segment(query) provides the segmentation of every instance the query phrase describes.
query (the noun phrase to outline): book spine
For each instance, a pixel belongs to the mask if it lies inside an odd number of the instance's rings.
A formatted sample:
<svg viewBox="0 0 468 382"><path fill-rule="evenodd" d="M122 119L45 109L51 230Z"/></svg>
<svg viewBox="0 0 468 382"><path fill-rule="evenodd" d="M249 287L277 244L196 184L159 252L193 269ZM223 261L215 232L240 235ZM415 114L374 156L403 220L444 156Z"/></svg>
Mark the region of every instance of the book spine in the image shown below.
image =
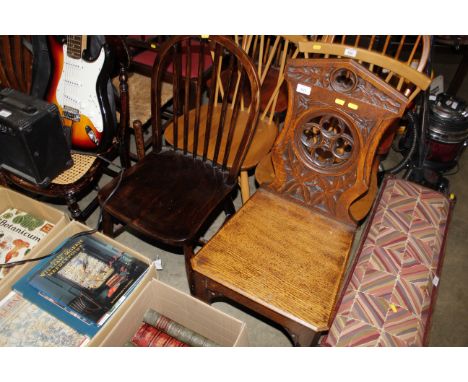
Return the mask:
<svg viewBox="0 0 468 382"><path fill-rule="evenodd" d="M184 343L196 347L214 347L219 345L199 334L174 321L151 309L148 309L145 314L143 320L146 323Z"/></svg>
<svg viewBox="0 0 468 382"><path fill-rule="evenodd" d="M143 323L133 337L132 336L131 342L135 345L139 347L186 347L186 344L163 332L146 323Z"/></svg>
<svg viewBox="0 0 468 382"><path fill-rule="evenodd" d="M127 290L112 307L107 313L106 313L98 320L97 325L100 327L105 324L105 323L114 313L119 307L128 297L133 291L140 283L144 277L148 272L148 269L146 269L132 284Z"/></svg>

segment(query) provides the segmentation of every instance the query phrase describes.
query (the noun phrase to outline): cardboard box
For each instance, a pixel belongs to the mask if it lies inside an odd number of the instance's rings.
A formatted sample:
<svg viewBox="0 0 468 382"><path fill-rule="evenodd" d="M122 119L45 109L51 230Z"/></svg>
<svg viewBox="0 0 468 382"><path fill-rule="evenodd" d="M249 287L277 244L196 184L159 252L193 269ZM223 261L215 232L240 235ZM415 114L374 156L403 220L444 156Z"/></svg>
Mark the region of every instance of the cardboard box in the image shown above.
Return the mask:
<svg viewBox="0 0 468 382"><path fill-rule="evenodd" d="M112 329L114 325L124 313L128 307L148 282L157 276L155 268L150 259L142 255L130 248L99 232L92 234L98 239L109 244L118 249L127 253L150 265L148 270L139 283L127 298L105 323L94 337L88 342L87 346L99 346L100 342L106 337L108 332ZM50 252L54 249L67 238L77 233L89 230L92 228L76 221L72 221L67 225L55 236L53 240L49 241L44 248L44 253Z"/></svg>
<svg viewBox="0 0 468 382"><path fill-rule="evenodd" d="M43 253L43 248L68 224L69 220L68 216L64 213L52 207L21 194L6 188L0 186L0 214L9 208L14 208L31 214L37 217L45 219L54 225L53 229L39 242L32 248L27 258L34 258L39 256ZM0 280L0 299L10 292L12 284L30 269L34 262L13 267L7 275L7 276Z"/></svg>
<svg viewBox="0 0 468 382"><path fill-rule="evenodd" d="M112 347L123 346L134 335L141 323L146 310L151 308L184 326L223 346L248 346L246 324L193 297L155 279L149 282L133 300L133 302L99 345Z"/></svg>
<svg viewBox="0 0 468 382"><path fill-rule="evenodd" d="M135 298L148 282L157 276L155 268L151 260L126 246L101 233L95 232L93 236L133 256L150 265L148 270L139 283L127 298L104 324L99 331L87 344L87 346L97 346L112 328ZM77 233L90 230L91 228L83 224L76 221L71 221L66 225L53 237L41 246L40 250L36 252L36 256L42 256L51 252L63 242L67 238ZM10 282L13 284L22 277L38 263L32 262L24 266L20 271L16 273L15 278ZM2 293L1 298L3 298L11 289Z"/></svg>

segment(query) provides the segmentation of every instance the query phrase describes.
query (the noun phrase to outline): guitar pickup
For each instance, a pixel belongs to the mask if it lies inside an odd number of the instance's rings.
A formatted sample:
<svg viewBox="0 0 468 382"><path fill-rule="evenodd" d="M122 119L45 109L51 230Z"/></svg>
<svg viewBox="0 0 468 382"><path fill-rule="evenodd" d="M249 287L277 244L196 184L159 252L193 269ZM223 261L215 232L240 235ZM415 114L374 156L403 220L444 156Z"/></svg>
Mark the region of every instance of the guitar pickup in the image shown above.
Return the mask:
<svg viewBox="0 0 468 382"><path fill-rule="evenodd" d="M79 110L68 106L64 106L63 111L63 117L70 120L77 122L81 121L80 120L80 117Z"/></svg>

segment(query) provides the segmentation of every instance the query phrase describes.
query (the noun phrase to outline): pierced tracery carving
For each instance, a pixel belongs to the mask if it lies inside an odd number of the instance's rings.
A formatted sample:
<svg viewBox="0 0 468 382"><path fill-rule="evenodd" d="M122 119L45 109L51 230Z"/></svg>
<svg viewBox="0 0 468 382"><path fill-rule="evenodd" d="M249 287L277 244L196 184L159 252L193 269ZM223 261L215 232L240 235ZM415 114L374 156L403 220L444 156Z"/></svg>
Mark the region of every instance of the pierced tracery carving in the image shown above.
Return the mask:
<svg viewBox="0 0 468 382"><path fill-rule="evenodd" d="M400 101L394 89L387 89L379 85L379 80L370 75L365 68L354 62L334 59L328 60L291 61L288 65L286 77L291 91L287 121L284 130L274 148L272 157L277 175L270 188L301 203L345 222L352 221L348 211L349 205L365 191L369 180L369 174L366 169L371 167L375 149L385 129L402 111ZM310 94L304 94L297 88L298 84L310 87ZM349 101L353 107L348 106Z"/></svg>
<svg viewBox="0 0 468 382"><path fill-rule="evenodd" d="M324 115L322 116L317 116L304 123L296 129L296 144L302 154L304 154L305 158L313 167L317 167L323 169L338 167L344 164L351 158L354 146L354 138L349 125L341 118L335 115Z"/></svg>

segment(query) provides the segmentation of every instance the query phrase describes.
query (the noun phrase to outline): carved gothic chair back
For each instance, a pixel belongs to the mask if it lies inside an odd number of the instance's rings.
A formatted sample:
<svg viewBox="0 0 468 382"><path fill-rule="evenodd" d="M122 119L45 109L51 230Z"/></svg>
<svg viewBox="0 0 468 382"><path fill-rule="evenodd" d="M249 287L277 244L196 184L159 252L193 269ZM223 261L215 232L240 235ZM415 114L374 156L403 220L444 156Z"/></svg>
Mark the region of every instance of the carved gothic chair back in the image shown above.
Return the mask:
<svg viewBox="0 0 468 382"><path fill-rule="evenodd" d="M295 345L308 345L317 341L318 335L328 329L347 264L356 227L355 221L349 210L351 204L369 188L372 161L381 137L390 124L402 115L409 100L357 62L350 59L295 59L288 62L286 69L289 97L288 111L284 127L273 147L272 156L276 177L270 185L260 188L249 200L192 259L194 292L197 297L207 302L222 298L233 300L283 326Z"/></svg>
<svg viewBox="0 0 468 382"><path fill-rule="evenodd" d="M350 205L367 190L369 184L373 159L382 135L391 123L402 115L406 107L408 99L377 78L353 60L333 59L312 59L308 60L292 60L288 65L287 77L290 94L293 94L285 126L274 148L272 157L276 178L270 185L270 189L340 221L351 223L353 219L349 212Z"/></svg>
<svg viewBox="0 0 468 382"><path fill-rule="evenodd" d="M431 79L423 73L429 57L430 47L430 36L293 36L286 36L296 43L301 53L307 58L350 58L358 62L364 67L405 97L409 106L417 94L428 87ZM394 136L397 125L396 123L386 131L380 142L379 149L372 165L372 173L370 189L368 193L360 197L351 207L351 213L355 220L362 220L369 211L377 191L377 174L381 156L387 153ZM257 168L256 177L259 184L266 184L271 182L275 176L271 158L266 158Z"/></svg>
<svg viewBox="0 0 468 382"><path fill-rule="evenodd" d="M234 210L231 195L237 183L241 165L253 136L259 112L259 80L252 62L245 53L228 36L174 36L160 47L158 58L152 74L151 112L152 142L153 149L124 173L121 181L115 179L100 191L99 197L103 212L103 231L109 235L114 235L114 221L119 221L154 240L184 249L189 280L191 274L189 261L204 229L217 210L225 207L230 214ZM168 125L163 121L161 99L163 92L164 75L169 70L174 73L172 80L173 102L173 116ZM211 73L211 92L203 92L207 53L213 59L213 69ZM222 62L228 70L228 81L223 89L217 80ZM240 92L248 92L251 98L250 106L242 105ZM182 74L191 68L196 68L196 76L191 78ZM220 93L234 91L234 96L221 98ZM113 196L107 200L113 189Z"/></svg>

